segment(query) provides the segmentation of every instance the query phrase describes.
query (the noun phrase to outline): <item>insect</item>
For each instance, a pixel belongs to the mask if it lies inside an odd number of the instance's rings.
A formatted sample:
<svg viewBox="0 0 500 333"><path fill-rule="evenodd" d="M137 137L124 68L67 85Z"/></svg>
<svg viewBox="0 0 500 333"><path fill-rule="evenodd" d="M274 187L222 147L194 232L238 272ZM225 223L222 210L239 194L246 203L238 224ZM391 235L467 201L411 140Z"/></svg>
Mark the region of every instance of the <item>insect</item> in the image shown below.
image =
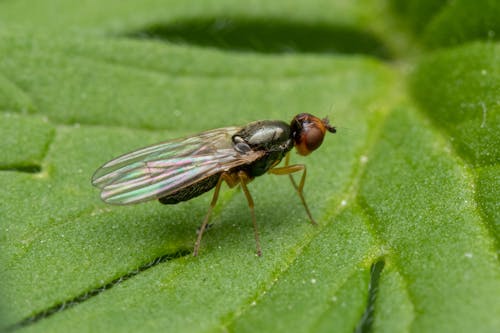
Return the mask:
<svg viewBox="0 0 500 333"><path fill-rule="evenodd" d="M160 143L131 152L111 160L99 168L92 177L92 184L101 189L101 199L107 203L117 205L133 204L157 199L163 204L174 204L189 200L215 188L210 205L200 228L192 255L197 256L203 234L209 221L211 213L217 202L221 185L225 181L230 188L240 185L246 197L252 218L257 255L262 255L254 209L254 202L247 186L253 179L266 173L278 175L289 175L291 181L298 194L312 224L316 224L307 205L303 193L306 175L306 166L302 164L289 164L289 153L294 146L300 155L308 155L320 146L326 132L336 133L335 127L330 125L328 118L320 119L310 114L302 113L295 116L290 124L280 121L266 120L253 122L241 127L227 127L208 131L192 136ZM302 171L302 175L298 186L291 174ZM285 166L277 166L285 156Z"/></svg>

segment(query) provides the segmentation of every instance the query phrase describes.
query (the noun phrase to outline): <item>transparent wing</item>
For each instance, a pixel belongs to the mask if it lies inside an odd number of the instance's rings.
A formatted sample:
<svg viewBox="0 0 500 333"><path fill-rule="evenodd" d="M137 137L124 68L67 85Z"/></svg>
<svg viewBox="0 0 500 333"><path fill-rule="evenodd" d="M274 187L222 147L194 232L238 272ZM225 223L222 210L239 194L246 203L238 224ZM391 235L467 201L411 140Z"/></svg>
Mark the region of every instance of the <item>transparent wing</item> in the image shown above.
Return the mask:
<svg viewBox="0 0 500 333"><path fill-rule="evenodd" d="M96 171L92 178L92 184L102 190L101 197L106 203L121 205L137 203L162 197L175 192L200 180L220 172L228 170L236 166L250 163L262 156L262 152L239 153L233 147L231 137L242 128L239 127L228 127L200 133L194 136L162 143L143 148L121 156L108 162Z"/></svg>

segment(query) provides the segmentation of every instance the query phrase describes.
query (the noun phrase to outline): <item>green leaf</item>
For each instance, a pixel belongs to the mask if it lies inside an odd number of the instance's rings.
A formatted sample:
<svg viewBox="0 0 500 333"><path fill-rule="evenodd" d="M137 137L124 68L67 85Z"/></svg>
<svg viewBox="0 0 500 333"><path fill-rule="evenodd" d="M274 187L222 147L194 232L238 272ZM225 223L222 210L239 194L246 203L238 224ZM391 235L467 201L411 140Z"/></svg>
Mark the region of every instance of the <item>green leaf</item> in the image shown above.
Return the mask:
<svg viewBox="0 0 500 333"><path fill-rule="evenodd" d="M427 27L423 37L425 41L429 46L436 47L440 47L461 44L468 41L479 40L488 41L498 41L499 37L498 32L500 25L498 18L500 14L500 5L498 1L490 0L481 0L474 3L466 0L461 0L457 1L449 1L446 6L433 20Z"/></svg>
<svg viewBox="0 0 500 333"><path fill-rule="evenodd" d="M475 34L465 36L446 26L453 13L468 10L465 2L405 4L393 1L394 13L382 1L350 2L244 2L210 1L194 6L179 1L107 2L88 1L79 5L55 0L33 1L0 2L0 178L0 331L15 332L231 331L314 332L491 332L500 330L500 268L498 259L500 244L500 161L499 44ZM196 233L211 200L211 193L178 205L164 206L155 201L133 206L109 206L99 200L99 191L91 186L90 177L101 164L118 155L146 145L219 127L238 125L261 119L281 119L287 122L302 111L329 117L339 132L327 136L318 151L306 158L293 153L292 162L308 165L305 197L319 226L312 226L288 178L265 175L250 183L264 256L256 257L250 212L242 191L224 186L198 257L191 255ZM406 17L422 44L441 49L435 53L422 49L398 24L400 17ZM470 22L480 22L498 6L487 3L471 12ZM414 25L422 19L426 27ZM442 36L453 36L451 44Z"/></svg>
<svg viewBox="0 0 500 333"><path fill-rule="evenodd" d="M447 2L449 1L445 0L391 0L390 3L393 10L404 19L405 24L418 34L421 34L422 32L436 14L441 10L445 10Z"/></svg>
<svg viewBox="0 0 500 333"><path fill-rule="evenodd" d="M466 42L478 40L489 41L498 41L499 36L500 22L497 17L500 15L500 2L493 0L479 0L474 2L466 0L447 1L445 0L390 0L391 6L396 13L401 16L400 20L415 33L426 46L432 48L440 48L462 44Z"/></svg>
<svg viewBox="0 0 500 333"><path fill-rule="evenodd" d="M429 118L439 127L446 131L452 140L456 150L474 166L497 164L500 159L500 137L497 133L500 129L500 106L497 95L500 91L500 82L498 78L500 74L500 47L496 44L476 43L437 53L424 59L420 64L412 81L412 88L415 98Z"/></svg>

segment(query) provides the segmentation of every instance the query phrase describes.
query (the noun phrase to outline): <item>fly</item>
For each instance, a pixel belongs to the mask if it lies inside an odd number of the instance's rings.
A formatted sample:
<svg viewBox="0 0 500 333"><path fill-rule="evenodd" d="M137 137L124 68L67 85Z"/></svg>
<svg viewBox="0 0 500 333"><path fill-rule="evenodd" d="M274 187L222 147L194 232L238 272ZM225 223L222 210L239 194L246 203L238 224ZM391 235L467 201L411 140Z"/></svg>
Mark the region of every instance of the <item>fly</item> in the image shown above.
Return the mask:
<svg viewBox="0 0 500 333"><path fill-rule="evenodd" d="M217 202L221 185L225 181L230 188L240 185L246 197L252 218L257 254L261 257L261 249L258 230L254 210L254 202L246 184L255 178L266 173L278 175L289 175L291 181L298 194L312 224L316 224L307 205L303 193L306 175L306 166L302 164L289 164L289 152L294 146L300 155L308 155L322 144L326 131L335 133L337 129L329 124L328 118L320 119L310 114L302 113L295 116L290 124L280 121L265 120L253 122L241 127L227 127L208 131L189 137L164 142L137 150L113 159L99 168L92 177L92 184L101 189L101 199L107 203L117 205L128 205L157 199L163 204L174 204L189 200L215 188L211 202L198 234L193 253L195 257L198 253L203 233L207 226L211 213ZM296 183L291 175L297 172L302 172L300 183ZM276 167L284 157L285 166Z"/></svg>

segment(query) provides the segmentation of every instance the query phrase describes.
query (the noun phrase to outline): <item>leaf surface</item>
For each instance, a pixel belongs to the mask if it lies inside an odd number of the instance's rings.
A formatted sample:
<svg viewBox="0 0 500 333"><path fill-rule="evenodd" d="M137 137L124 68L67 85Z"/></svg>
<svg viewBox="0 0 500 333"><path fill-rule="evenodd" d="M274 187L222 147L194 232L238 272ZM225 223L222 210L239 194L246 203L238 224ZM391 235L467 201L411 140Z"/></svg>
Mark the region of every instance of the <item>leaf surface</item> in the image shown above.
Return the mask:
<svg viewBox="0 0 500 333"><path fill-rule="evenodd" d="M478 34L460 35L446 23L454 12L467 10L467 4L403 4L368 1L363 3L287 2L264 5L209 1L196 7L177 1L151 1L132 3L88 1L79 5L47 0L38 2L6 1L0 3L0 117L0 246L1 312L0 331L67 332L175 331L378 332L491 332L500 330L499 204L500 90L500 50L495 38L481 38L491 25L477 25ZM106 206L90 183L92 172L109 159L143 146L220 127L239 125L262 119L290 120L302 111L329 117L339 132L328 136L319 150L307 158L292 153L292 162L308 165L305 197L319 225L312 226L288 178L265 175L250 183L264 256L256 258L250 212L240 190L224 187L198 258L190 256L197 232L211 199L210 193L179 205L165 206L155 202L123 207ZM473 23L495 6L491 3L474 11ZM413 17L407 32L400 22L407 16ZM454 43L441 42L446 34L458 37ZM51 14L55 7L62 13L56 20ZM431 30L441 32L429 43ZM336 36L329 45L324 36ZM424 19L423 28L414 24Z"/></svg>

